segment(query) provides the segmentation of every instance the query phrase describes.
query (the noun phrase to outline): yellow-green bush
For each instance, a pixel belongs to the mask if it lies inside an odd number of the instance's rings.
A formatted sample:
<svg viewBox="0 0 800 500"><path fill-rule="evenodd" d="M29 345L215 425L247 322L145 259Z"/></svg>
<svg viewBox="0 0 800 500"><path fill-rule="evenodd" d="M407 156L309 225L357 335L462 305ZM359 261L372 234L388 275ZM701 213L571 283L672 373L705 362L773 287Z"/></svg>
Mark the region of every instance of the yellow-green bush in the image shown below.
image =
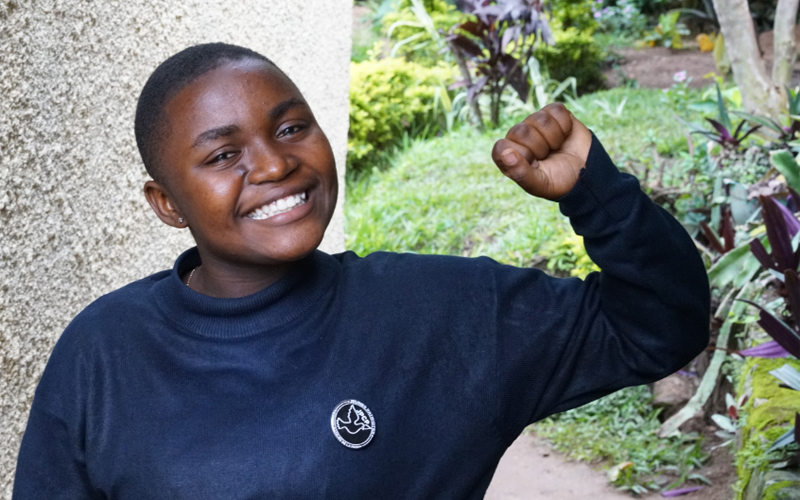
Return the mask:
<svg viewBox="0 0 800 500"><path fill-rule="evenodd" d="M571 76L576 77L578 90L583 93L596 90L603 85L601 66L604 57L602 49L596 44L591 30L581 31L574 27L562 29L554 22L553 30L555 45L551 46L540 44L534 52L534 57L548 69L550 77L558 81L562 81Z"/></svg>
<svg viewBox="0 0 800 500"><path fill-rule="evenodd" d="M582 237L570 232L562 233L561 238L552 238L553 243L548 242L541 251L540 254L548 260L547 267L550 271L555 271L568 272L570 276L574 276L584 278L591 272L600 270L598 266L593 262L586 252Z"/></svg>
<svg viewBox="0 0 800 500"><path fill-rule="evenodd" d="M785 451L767 452L772 443L786 431L788 425L792 425L796 411L800 413L800 392L782 387L780 381L768 372L787 364L800 369L800 362L789 359L748 358L744 366L737 393L742 395L752 389L752 395L742 409L740 415L744 422L741 432L741 446L736 455L735 465L737 469L738 481L734 488L738 499L742 499L749 489L759 489L750 484L754 477L760 478L771 470L770 462L780 457Z"/></svg>
<svg viewBox="0 0 800 500"><path fill-rule="evenodd" d="M592 6L595 0L553 0L551 11L551 25L557 25L565 29L573 27L579 30L587 31L591 34L597 27L598 24L593 16Z"/></svg>
<svg viewBox="0 0 800 500"><path fill-rule="evenodd" d="M403 136L433 135L443 124L443 120L437 117L435 106L436 99L446 92L446 86L454 80L454 69L446 66L427 67L397 58L351 63L350 108L349 112L350 126L348 137L348 166L356 171L375 162L383 151L402 140Z"/></svg>

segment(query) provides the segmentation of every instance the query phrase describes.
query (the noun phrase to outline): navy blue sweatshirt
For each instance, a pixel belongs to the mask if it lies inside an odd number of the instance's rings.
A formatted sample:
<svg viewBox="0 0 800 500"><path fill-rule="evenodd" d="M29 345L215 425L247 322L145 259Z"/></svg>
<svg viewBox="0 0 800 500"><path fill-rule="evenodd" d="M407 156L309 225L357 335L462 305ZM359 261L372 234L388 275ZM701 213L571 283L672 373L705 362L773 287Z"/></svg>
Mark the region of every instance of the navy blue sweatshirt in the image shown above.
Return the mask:
<svg viewBox="0 0 800 500"><path fill-rule="evenodd" d="M317 252L300 262L286 278L259 293L239 299L216 299L191 291L179 277L200 263L196 249L182 254L172 271L158 273L98 299L74 319L57 343L38 386L20 451L14 490L15 500L102 499L137 500L162 499L471 499L482 498L501 455L526 425L556 412L578 406L626 386L654 381L680 368L707 345L709 293L704 267L693 243L679 224L641 192L636 179L618 171L595 138L578 184L559 203L602 271L581 279L554 279L537 270L503 266L489 259L378 253L361 258L350 252L333 256Z"/></svg>

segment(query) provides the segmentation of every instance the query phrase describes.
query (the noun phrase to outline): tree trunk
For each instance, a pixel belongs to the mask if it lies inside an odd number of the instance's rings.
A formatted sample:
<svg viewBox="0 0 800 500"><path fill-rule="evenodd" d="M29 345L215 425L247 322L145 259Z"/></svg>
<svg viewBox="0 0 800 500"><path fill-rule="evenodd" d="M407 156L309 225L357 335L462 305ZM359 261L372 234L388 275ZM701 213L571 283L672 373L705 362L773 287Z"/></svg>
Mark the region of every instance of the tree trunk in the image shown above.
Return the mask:
<svg viewBox="0 0 800 500"><path fill-rule="evenodd" d="M773 35L774 45L774 59L772 71L772 77L773 83L781 88L788 87L792 74L792 70L796 57L796 46L794 32L799 0L779 0L776 9Z"/></svg>
<svg viewBox="0 0 800 500"><path fill-rule="evenodd" d="M756 113L778 119L786 108L787 102L785 93L782 88L773 84L767 74L764 62L760 54L748 5L747 0L714 0L714 4L725 43L735 81L741 92L743 105L747 112Z"/></svg>

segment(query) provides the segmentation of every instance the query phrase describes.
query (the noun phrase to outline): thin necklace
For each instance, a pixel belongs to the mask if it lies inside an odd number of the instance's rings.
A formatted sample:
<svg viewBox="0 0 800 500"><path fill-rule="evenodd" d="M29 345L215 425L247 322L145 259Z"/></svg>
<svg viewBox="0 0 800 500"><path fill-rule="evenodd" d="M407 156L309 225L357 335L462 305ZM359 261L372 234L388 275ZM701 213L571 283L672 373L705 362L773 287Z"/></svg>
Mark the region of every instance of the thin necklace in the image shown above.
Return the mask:
<svg viewBox="0 0 800 500"><path fill-rule="evenodd" d="M196 267L192 269L187 280L186 285L188 287L190 287L190 283L192 279L193 275L197 269L197 267Z"/></svg>

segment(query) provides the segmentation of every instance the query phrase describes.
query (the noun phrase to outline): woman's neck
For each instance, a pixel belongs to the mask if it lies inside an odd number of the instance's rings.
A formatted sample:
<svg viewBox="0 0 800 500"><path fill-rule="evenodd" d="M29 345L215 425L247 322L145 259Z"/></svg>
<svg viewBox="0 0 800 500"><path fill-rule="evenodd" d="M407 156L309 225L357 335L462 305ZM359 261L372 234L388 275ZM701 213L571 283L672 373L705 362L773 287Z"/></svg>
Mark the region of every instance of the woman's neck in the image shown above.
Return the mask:
<svg viewBox="0 0 800 500"><path fill-rule="evenodd" d="M297 262L293 262L276 265L247 265L220 261L204 254L201 250L200 255L202 264L198 266L183 278L185 283L193 290L208 296L219 298L238 298L256 293L270 286L282 278Z"/></svg>

